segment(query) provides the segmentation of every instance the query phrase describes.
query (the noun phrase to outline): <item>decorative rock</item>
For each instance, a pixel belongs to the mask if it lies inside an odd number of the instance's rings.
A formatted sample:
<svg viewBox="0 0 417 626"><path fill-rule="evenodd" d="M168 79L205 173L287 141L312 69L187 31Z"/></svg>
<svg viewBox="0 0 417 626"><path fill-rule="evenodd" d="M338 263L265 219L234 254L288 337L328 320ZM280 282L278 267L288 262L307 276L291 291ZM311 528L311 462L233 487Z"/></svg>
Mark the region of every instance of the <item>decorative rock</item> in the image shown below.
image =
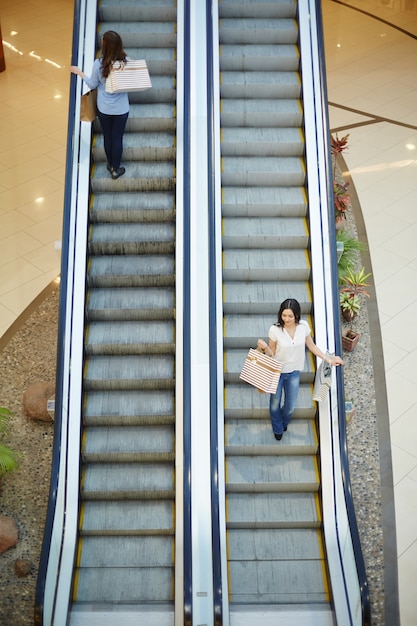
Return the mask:
<svg viewBox="0 0 417 626"><path fill-rule="evenodd" d="M31 562L25 559L16 559L14 567L15 573L17 576L21 578L26 577L30 574L32 569L32 565Z"/></svg>
<svg viewBox="0 0 417 626"><path fill-rule="evenodd" d="M53 420L48 410L48 400L55 394L55 383L38 382L30 385L23 394L23 409L26 416L32 419L50 422Z"/></svg>
<svg viewBox="0 0 417 626"><path fill-rule="evenodd" d="M9 517L4 515L0 515L0 553L3 553L11 547L13 547L17 544L18 540L18 532L17 528L13 519Z"/></svg>

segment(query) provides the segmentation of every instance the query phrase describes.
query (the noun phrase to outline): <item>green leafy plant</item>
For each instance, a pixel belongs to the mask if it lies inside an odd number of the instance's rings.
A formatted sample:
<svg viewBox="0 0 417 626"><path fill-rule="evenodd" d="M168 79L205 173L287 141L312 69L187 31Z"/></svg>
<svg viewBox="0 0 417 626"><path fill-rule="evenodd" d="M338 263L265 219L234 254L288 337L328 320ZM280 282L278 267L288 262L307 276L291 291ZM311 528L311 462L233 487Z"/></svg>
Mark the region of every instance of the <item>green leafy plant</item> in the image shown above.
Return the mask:
<svg viewBox="0 0 417 626"><path fill-rule="evenodd" d="M360 296L371 297L366 288L370 285L366 281L372 273L366 273L363 265L359 270L355 271L350 267L348 268L346 273L342 279L342 286L340 289L340 296L345 293L348 298L343 297L345 308L349 307L357 309L356 314L359 312L361 304L360 300ZM353 322L354 314L350 320L350 334L353 330Z"/></svg>
<svg viewBox="0 0 417 626"><path fill-rule="evenodd" d="M16 469L19 463L19 454L6 445L3 441L5 436L9 433L11 420L13 416L10 410L4 407L0 407L0 477L7 473Z"/></svg>
<svg viewBox="0 0 417 626"><path fill-rule="evenodd" d="M346 319L350 320L358 314L360 309L360 301L358 295L352 295L349 293L340 292L339 299L340 305L342 312L346 314Z"/></svg>
<svg viewBox="0 0 417 626"><path fill-rule="evenodd" d="M349 268L353 269L358 259L358 253L366 249L366 245L358 240L355 235L348 230L344 229L341 229L336 231L336 242L339 242L343 244L343 250L338 262L338 273L339 283L340 285Z"/></svg>

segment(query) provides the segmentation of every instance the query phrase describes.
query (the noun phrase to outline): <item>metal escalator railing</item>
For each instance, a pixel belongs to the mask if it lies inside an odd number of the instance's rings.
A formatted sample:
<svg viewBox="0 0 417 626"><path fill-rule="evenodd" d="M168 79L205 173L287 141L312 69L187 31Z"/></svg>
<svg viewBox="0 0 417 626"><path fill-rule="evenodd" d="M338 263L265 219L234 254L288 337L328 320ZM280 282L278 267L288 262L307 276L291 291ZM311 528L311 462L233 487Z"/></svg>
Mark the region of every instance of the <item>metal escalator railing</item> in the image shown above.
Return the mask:
<svg viewBox="0 0 417 626"><path fill-rule="evenodd" d="M53 615L57 591L55 582L61 567L63 553L62 536L70 512L65 509L71 483L67 478L73 475L67 448L71 432L70 416L72 408L70 393L71 379L80 374L75 365L81 358L81 347L77 356L71 343L76 324L73 312L73 306L79 295L77 288L84 282L83 261L85 254L81 249L81 257L77 256L76 245L80 237L85 237L88 194L84 199L84 210L76 216L75 208L78 195L83 195L82 182L78 178L78 165L81 161L80 156L83 151L83 143L89 145L89 134L87 128L80 134L75 111L79 111L81 93L77 90L75 77L71 77L70 89L63 222L59 318L56 381L54 438L49 499L35 595L34 622L38 625L48 625L53 623ZM75 64L83 59L81 43L84 39L87 25L92 19L95 23L95 8L93 15L86 0L74 0L74 22L72 52L72 63ZM75 363L70 374L70 362ZM83 236L83 224L85 229Z"/></svg>
<svg viewBox="0 0 417 626"><path fill-rule="evenodd" d="M302 75L308 79L303 86L303 96L308 119L306 123L306 156L309 170L308 185L312 234L311 254L313 261L314 310L316 323L316 337L318 345L327 346L340 352L340 330L338 322L337 282L334 237L329 232L334 229L330 173L328 157L329 138L328 134L324 66L320 34L321 22L320 7L313 1L309 3L299 3L300 41L302 48ZM337 624L369 624L369 598L363 561L349 489L345 482L347 462L343 448L344 430L342 373L339 369L329 402L322 404L319 411L320 436L322 452L322 473L325 477L323 487L324 529ZM223 624L228 624L229 616L227 577L223 575ZM220 541L222 564L227 561L225 553L225 525L222 521ZM220 494L224 489L224 473L219 462L219 478ZM219 438L222 431L222 415L219 415ZM219 458L222 459L222 443L219 439ZM219 342L218 351L222 348Z"/></svg>
<svg viewBox="0 0 417 626"><path fill-rule="evenodd" d="M222 370L218 367L217 356L217 347L221 334L218 297L217 286L221 271L217 266L219 257L217 247L219 240L217 234L222 230L216 212L216 195L220 174L216 166L216 121L218 117L216 109L215 70L214 33L218 30L213 27L217 24L217 12L213 0L208 0L206 4L207 39L207 120L208 152L209 156L207 176L208 180L208 188L209 284L209 301L210 305L209 324L210 348L210 426L212 533L213 589L213 602L214 626L220 626L224 623L223 616L222 582L221 543L220 523L219 472L218 444L219 438L219 407L218 400L222 387L219 375Z"/></svg>
<svg viewBox="0 0 417 626"><path fill-rule="evenodd" d="M321 4L318 0L312 0L308 3L299 3L301 40L305 44L304 58L308 58L311 65L306 75L311 71L311 82L305 93L309 103L310 125L310 138L306 136L307 144L311 146L310 157L311 169L315 171L315 176L308 180L313 184L310 190L310 201L314 203L320 197L321 209L317 203L316 228L317 235L316 248L316 258L321 258L322 271L317 283L317 290L326 294L322 309L316 312L316 318L322 319L321 328L323 339L328 338L328 346L334 346L335 351L341 355L341 338L333 199L326 80ZM333 386L328 410L320 410L321 436L328 446L326 451L328 458L324 460L333 477L333 485L324 484L322 489L327 491L327 523L331 530L327 529L328 553L331 561L336 551L340 573L333 576L334 580L336 613L340 622L368 626L371 622L369 591L363 556L358 531L350 484L346 442L346 427L344 405L343 373L341 368L336 368L336 382ZM341 618L337 610L338 596L341 605L346 607L346 616ZM312 277L318 277L317 271Z"/></svg>
<svg viewBox="0 0 417 626"><path fill-rule="evenodd" d="M350 473L347 449L346 422L345 414L343 372L338 367L336 371L337 385L337 398L339 430L339 440L343 486L350 531L355 560L361 599L361 608L362 626L371 626L371 610L369 588L356 517L350 480ZM327 101L327 90L322 8L320 0L314 0L314 11L318 43L316 69L319 79L321 110L320 120L323 124L322 132L325 139L323 143L325 168L324 167L327 193L327 204L329 216L329 234L331 259L330 266L333 287L332 294L333 306L335 310L339 310L338 276L337 271L336 238L334 225L332 172L330 148L330 130L328 108L324 105ZM339 355L342 351L340 319L339 315L334 315L335 345Z"/></svg>
<svg viewBox="0 0 417 626"><path fill-rule="evenodd" d="M183 388L183 395L184 461L183 479L184 483L184 501L183 505L184 525L184 576L183 595L184 599L183 620L184 626L192 626L193 612L193 591L192 586L193 568L192 564L191 489L191 372L190 364L191 354L191 316L190 305L191 295L190 272L190 232L191 228L190 219L191 204L189 178L191 168L189 147L191 138L190 117L190 49L191 45L190 36L190 0L186 0L182 3L182 31L185 35L180 38L182 49L180 68L182 68L183 104L183 110L179 117L183 122L183 131L182 136L184 144L182 167L178 167L177 180L177 194L182 192L183 212L183 220L182 224L177 223L177 227L183 234L184 239L182 264L177 261L177 272L182 270L183 278L183 299L178 299L178 303L182 302L183 312L182 346L184 367Z"/></svg>
<svg viewBox="0 0 417 626"><path fill-rule="evenodd" d="M57 378L57 419L54 448L54 464L50 503L37 590L36 619L39 624L60 624L66 622L69 609L77 530L78 507L82 373L83 316L78 313L84 310L88 202L90 186L91 127L77 123L81 91L76 89L73 80L70 93L75 94L75 101L71 100L70 113L70 130L68 146L67 184L69 188L67 194L66 219L70 225L64 227L63 243L62 288L68 281L68 287L60 293L65 306L61 307L60 322L60 333L63 339L63 347L58 357L60 371ZM72 63L81 66L88 74L94 58L96 30L96 2L76 2L75 13L75 24L73 54ZM178 535L175 551L177 569L175 587L177 617L175 623L182 623L182 610L183 602L182 585L189 580L189 570L183 568L182 537ZM176 472L177 490L181 494L176 505L181 506L183 486L182 463L182 428L177 430L177 455ZM178 162L182 162L182 151L187 151L188 142L181 137L177 144ZM182 328L181 305L177 303L176 314L178 328ZM181 365L176 377L177 389L183 386ZM176 286L177 297L182 298L181 274ZM181 222L182 200L177 205L177 219ZM178 419L183 420L179 398L176 406ZM184 501L189 503L189 486L185 485ZM181 112L184 106L180 97L176 108ZM190 543L189 534L186 527L184 541ZM104 207L108 218L113 207ZM177 510L178 521L182 519L182 510ZM94 146L100 161L100 147ZM182 1L178 4L178 14L182 9ZM177 348L177 361L182 351ZM184 83L177 80L180 90ZM181 265L179 253L177 268ZM180 341L180 332L176 339Z"/></svg>

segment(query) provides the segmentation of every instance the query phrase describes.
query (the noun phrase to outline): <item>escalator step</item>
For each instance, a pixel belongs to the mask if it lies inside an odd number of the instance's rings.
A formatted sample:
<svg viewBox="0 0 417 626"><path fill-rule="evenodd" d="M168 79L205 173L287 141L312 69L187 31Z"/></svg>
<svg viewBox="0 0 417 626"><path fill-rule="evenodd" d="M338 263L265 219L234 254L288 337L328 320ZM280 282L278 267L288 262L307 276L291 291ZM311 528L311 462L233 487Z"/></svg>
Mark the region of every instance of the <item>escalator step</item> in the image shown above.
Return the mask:
<svg viewBox="0 0 417 626"><path fill-rule="evenodd" d="M174 291L166 288L147 288L143 287L127 288L116 287L112 288L98 288L89 290L87 301L87 316L90 321L95 320L127 321L131 320L162 319L172 320L174 316Z"/></svg>

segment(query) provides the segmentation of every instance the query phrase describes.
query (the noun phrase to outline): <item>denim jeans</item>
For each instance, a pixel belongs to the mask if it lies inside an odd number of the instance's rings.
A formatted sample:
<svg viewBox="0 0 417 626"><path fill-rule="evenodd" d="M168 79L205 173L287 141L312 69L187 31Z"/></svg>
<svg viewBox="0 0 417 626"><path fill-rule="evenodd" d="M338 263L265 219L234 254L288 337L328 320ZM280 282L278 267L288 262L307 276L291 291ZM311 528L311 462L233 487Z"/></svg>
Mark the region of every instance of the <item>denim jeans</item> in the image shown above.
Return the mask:
<svg viewBox="0 0 417 626"><path fill-rule="evenodd" d="M123 136L128 116L128 113L120 115L108 115L98 111L98 115L100 122L104 138L104 148L107 160L110 166L117 170L120 166L123 149Z"/></svg>
<svg viewBox="0 0 417 626"><path fill-rule="evenodd" d="M287 427L290 420L296 404L300 381L300 371L297 370L289 373L281 373L276 394L270 395L270 413L273 432L276 434L282 434L285 427Z"/></svg>

